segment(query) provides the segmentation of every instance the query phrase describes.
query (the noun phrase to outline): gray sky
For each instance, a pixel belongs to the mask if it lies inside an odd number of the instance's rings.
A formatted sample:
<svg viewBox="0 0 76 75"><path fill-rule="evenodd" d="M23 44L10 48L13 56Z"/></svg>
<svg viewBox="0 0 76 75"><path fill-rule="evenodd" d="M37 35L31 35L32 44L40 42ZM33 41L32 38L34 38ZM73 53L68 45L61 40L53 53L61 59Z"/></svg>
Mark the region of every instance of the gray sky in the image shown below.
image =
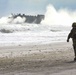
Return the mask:
<svg viewBox="0 0 76 75"><path fill-rule="evenodd" d="M31 14L44 14L46 10L46 7L50 4L51 4L57 9L63 8L67 8L71 10L76 10L76 0L0 0L0 16L3 16L8 15L12 13L18 13Z"/></svg>

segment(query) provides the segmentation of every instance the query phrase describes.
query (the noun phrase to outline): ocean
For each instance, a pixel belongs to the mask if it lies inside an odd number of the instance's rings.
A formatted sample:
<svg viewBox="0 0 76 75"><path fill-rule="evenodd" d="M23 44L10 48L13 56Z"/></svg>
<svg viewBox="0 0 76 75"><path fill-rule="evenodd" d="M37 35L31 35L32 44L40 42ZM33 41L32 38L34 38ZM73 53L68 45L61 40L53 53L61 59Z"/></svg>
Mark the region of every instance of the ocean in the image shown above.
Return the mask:
<svg viewBox="0 0 76 75"><path fill-rule="evenodd" d="M31 23L26 23L25 20L26 22L26 17L21 17L19 16L13 19L12 16L12 15L7 16L3 17L0 18L0 46L4 46L15 45L21 45L36 44L44 44L53 43L62 42L66 42L67 38L68 35L72 27L71 27L73 22L76 22L76 11L71 11L67 9L62 9L56 10L52 5L48 5L48 6L44 15L45 15L45 17L39 24L33 23L35 22Z"/></svg>
<svg viewBox="0 0 76 75"><path fill-rule="evenodd" d="M71 28L70 26L55 25L48 25L44 24L46 25L42 24L35 24L31 23L33 24L26 23L20 22L22 23L13 23L15 22L12 23L8 23L8 20L5 24L4 22L0 24L0 46L9 46L14 45L12 46L17 45L21 45L36 44L46 44L51 43L62 42L66 42L67 37Z"/></svg>

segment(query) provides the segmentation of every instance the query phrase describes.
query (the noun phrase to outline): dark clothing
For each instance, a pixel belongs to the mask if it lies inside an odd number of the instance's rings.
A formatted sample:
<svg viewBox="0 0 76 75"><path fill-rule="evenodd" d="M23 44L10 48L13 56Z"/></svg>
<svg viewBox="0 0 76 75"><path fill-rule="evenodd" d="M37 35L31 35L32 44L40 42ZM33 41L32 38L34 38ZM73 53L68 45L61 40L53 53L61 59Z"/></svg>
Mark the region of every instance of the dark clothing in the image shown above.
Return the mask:
<svg viewBox="0 0 76 75"><path fill-rule="evenodd" d="M72 29L68 36L68 39L73 38L71 39L76 39L74 36L75 31L76 33L76 28L72 28Z"/></svg>
<svg viewBox="0 0 76 75"><path fill-rule="evenodd" d="M68 36L67 41L68 43L69 41L69 39L72 38L73 43L73 47L75 55L76 58L76 37L74 37L74 33L76 32L76 28L72 28L72 29Z"/></svg>

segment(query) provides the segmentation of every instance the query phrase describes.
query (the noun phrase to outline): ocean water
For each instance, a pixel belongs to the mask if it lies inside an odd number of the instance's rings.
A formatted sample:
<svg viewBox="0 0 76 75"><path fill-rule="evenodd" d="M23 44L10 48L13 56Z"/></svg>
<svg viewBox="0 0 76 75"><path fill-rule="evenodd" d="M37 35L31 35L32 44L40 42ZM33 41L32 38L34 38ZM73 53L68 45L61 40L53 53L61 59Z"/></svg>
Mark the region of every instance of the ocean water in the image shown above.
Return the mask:
<svg viewBox="0 0 76 75"><path fill-rule="evenodd" d="M7 46L14 45L12 46L17 45L21 45L36 44L46 44L51 43L62 42L66 42L67 37L69 32L71 28L72 27L67 26L53 25L49 26L51 25L38 24L34 24L22 23L18 24L14 23L7 23L3 24L0 24L0 46Z"/></svg>
<svg viewBox="0 0 76 75"><path fill-rule="evenodd" d="M17 18L13 19L12 16L14 15L11 15L3 17L0 18L0 46L16 45L20 45L35 44L42 44L51 43L62 42L66 42L67 37L71 29L71 26L73 22L76 22L76 11L73 11L72 9L72 11L66 8L64 8L57 10L53 5L49 4L46 9L46 12L44 13L45 17L44 20L42 20L40 24L33 24L33 23L31 24L25 23L26 19L26 17L22 17L18 16Z"/></svg>

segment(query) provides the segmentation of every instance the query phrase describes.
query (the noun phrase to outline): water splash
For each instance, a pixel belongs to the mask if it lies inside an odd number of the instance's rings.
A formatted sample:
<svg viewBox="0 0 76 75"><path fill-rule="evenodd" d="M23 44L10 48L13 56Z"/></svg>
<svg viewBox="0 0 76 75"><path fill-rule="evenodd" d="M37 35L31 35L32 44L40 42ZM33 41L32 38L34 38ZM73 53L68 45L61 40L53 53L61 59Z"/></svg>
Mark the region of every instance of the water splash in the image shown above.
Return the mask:
<svg viewBox="0 0 76 75"><path fill-rule="evenodd" d="M74 22L76 21L76 11L71 11L65 8L66 9L62 9L56 10L54 6L50 4L47 6L47 7L45 15L45 19L41 21L43 22L40 23L48 25L58 25L69 26Z"/></svg>

